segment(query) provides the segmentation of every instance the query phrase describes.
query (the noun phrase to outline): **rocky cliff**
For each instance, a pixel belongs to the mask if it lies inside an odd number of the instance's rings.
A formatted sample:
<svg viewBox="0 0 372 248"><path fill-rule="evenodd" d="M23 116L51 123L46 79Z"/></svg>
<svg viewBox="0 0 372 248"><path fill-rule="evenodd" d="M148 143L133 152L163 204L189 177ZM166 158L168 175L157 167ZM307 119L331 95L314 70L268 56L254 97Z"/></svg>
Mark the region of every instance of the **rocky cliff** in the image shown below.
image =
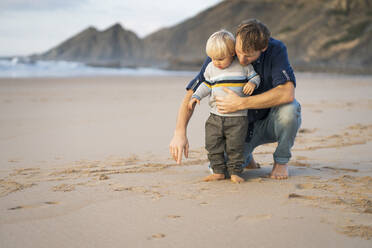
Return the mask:
<svg viewBox="0 0 372 248"><path fill-rule="evenodd" d="M38 58L54 60L58 60L77 61L99 66L135 66L143 60L143 42L133 31L125 30L120 24L116 24L111 27L103 31L97 31L94 27L90 27L43 54Z"/></svg>
<svg viewBox="0 0 372 248"><path fill-rule="evenodd" d="M90 28L77 35L40 56L49 59L56 59L73 60L94 63L111 63L115 62L121 65L150 65L165 68L198 68L205 57L204 49L207 38L215 31L224 28L234 32L237 26L243 19L256 18L264 22L270 29L273 37L284 41L287 46L290 60L295 69L310 70L372 73L372 9L372 0L281 0L226 0L217 5L206 10L189 19L169 28L164 28L149 35L143 39L139 39L133 32L124 29L118 24L102 32Z"/></svg>

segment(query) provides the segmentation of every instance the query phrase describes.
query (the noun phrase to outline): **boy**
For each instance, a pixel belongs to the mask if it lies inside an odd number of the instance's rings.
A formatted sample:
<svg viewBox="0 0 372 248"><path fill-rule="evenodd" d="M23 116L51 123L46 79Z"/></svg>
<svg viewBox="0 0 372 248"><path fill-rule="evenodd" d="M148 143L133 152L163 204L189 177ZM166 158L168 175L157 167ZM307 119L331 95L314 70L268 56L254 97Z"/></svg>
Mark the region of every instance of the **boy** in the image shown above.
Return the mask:
<svg viewBox="0 0 372 248"><path fill-rule="evenodd" d="M229 88L235 92L240 96L249 95L260 85L260 77L254 70L252 65L241 66L239 62L235 57L235 38L231 33L225 30L221 30L211 35L206 44L206 53L212 60L207 66L204 74L205 80L192 96L188 106L191 110L196 103L200 104L200 100L210 94L209 103L211 109L211 113L206 123L206 147L213 174L205 178L204 181L224 180L227 171L231 177L231 181L235 183L240 183L245 180L239 176L242 171L244 144L248 126L247 114L247 110L242 110L226 114L222 114L218 112L215 101L215 96L219 96L224 94L223 87ZM227 156L227 163L225 163L224 152L225 148Z"/></svg>

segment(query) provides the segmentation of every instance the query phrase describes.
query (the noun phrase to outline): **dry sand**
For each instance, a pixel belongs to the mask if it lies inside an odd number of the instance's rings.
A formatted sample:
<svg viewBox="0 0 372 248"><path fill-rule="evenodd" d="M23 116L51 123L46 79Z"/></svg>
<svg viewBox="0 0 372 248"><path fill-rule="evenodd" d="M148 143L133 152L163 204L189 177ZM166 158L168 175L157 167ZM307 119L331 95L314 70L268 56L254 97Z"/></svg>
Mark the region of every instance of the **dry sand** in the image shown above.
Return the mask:
<svg viewBox="0 0 372 248"><path fill-rule="evenodd" d="M271 170L274 144L262 146L255 151L256 160L261 163L262 169L244 171L245 183L238 185L225 181L206 183L200 180L208 174L206 154L204 150L204 122L208 115L206 100L193 115L188 133L191 147L190 157L180 166L169 159L168 146L174 128L176 113L189 77L128 77L56 79L0 79L0 247L253 247L372 247L372 77L298 73L296 97L302 103L303 123L294 148L289 180L277 181L265 177Z"/></svg>

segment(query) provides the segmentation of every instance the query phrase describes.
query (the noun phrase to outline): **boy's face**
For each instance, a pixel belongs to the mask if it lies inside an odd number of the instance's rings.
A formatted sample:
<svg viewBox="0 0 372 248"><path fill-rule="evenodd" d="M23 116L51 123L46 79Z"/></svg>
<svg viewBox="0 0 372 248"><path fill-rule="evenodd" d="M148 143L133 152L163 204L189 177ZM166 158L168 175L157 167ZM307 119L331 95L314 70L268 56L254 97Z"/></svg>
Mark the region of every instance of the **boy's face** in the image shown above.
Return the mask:
<svg viewBox="0 0 372 248"><path fill-rule="evenodd" d="M247 52L243 52L242 45L242 41L240 37L236 37L235 51L240 64L244 66L250 64L259 58L262 52L266 50L266 48L261 51L252 50L252 51Z"/></svg>
<svg viewBox="0 0 372 248"><path fill-rule="evenodd" d="M233 60L233 56L231 55L232 56L227 56L223 58L211 58L214 65L215 66L220 69L224 69L228 67L229 67Z"/></svg>

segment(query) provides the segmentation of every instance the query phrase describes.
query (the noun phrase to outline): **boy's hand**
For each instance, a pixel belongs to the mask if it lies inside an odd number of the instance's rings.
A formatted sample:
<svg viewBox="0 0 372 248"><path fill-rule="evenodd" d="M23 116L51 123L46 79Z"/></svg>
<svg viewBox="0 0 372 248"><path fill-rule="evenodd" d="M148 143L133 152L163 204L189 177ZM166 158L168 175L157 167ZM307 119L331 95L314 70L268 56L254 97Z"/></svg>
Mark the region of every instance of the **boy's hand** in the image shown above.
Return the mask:
<svg viewBox="0 0 372 248"><path fill-rule="evenodd" d="M255 84L251 82L247 82L244 87L243 89L243 93L247 95L251 95L256 87L256 85Z"/></svg>
<svg viewBox="0 0 372 248"><path fill-rule="evenodd" d="M188 106L189 110L192 110L193 109L195 104L198 103L200 106L200 101L196 98L192 98L189 103Z"/></svg>

